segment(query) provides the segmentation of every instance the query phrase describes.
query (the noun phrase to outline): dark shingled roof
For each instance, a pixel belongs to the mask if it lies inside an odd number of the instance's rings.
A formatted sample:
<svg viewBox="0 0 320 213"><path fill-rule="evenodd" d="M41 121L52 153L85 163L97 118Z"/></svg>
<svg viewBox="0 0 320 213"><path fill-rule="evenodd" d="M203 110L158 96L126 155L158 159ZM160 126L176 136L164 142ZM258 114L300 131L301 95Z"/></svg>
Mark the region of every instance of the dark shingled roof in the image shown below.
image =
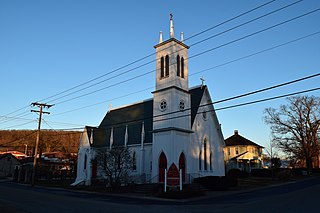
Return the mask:
<svg viewBox="0 0 320 213"><path fill-rule="evenodd" d="M126 125L128 125L128 145L135 144L140 144L141 140L142 122L144 122L145 134L145 139L144 143L152 143L153 117L153 98L142 102L111 110L105 116L98 128L93 128L94 132L94 144L91 145L94 147L105 147L110 145L110 141L111 129L113 126L113 145L123 145L125 140L125 133ZM191 126L193 125L199 106L202 97L206 86L200 87L201 86L188 90L191 95ZM88 133L89 140L91 135L91 127Z"/></svg>
<svg viewBox="0 0 320 213"><path fill-rule="evenodd" d="M248 146L247 145L257 146L260 147L264 148L263 147L243 137L236 132L235 133L235 134L230 137L226 139L225 138L225 142L226 146L231 146L244 145Z"/></svg>

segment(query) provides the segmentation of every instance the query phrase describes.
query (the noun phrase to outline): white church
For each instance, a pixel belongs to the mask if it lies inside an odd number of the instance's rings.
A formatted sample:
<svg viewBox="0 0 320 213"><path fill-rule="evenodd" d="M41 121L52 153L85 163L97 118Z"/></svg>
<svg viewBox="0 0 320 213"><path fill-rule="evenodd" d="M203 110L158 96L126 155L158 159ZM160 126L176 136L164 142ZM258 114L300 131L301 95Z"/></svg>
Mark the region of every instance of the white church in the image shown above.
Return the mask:
<svg viewBox="0 0 320 213"><path fill-rule="evenodd" d="M127 146L131 153L133 162L130 177L135 183L162 183L175 171L179 171L179 177L183 183L191 183L194 178L208 176L225 176L223 149L225 145L224 139L218 119L213 107L211 98L207 86L201 85L189 88L188 81L188 46L184 43L182 32L180 41L174 38L174 31L172 15L170 21L170 39L163 41L161 31L159 43L154 46L156 53L156 85L152 98L128 105L109 110L98 127L85 127L80 140L78 156L77 177L74 184L80 184L91 185L92 180L98 178L104 178L102 173L94 162L96 150L102 147L109 148L116 146Z"/></svg>

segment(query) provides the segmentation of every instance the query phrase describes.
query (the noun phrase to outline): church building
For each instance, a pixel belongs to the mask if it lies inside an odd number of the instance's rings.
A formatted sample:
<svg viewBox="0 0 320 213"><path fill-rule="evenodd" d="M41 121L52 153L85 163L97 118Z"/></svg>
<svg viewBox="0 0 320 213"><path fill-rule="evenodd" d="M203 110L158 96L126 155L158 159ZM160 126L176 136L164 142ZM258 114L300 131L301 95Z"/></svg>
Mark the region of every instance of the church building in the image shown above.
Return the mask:
<svg viewBox="0 0 320 213"><path fill-rule="evenodd" d="M159 43L154 46L156 53L156 88L152 93L153 97L143 101L112 109L108 111L98 127L85 127L80 140L78 156L77 178L74 185L82 183L90 185L92 180L98 178L104 178L95 161L95 157L97 149L106 148L111 149L116 146L127 146L132 156L132 166L129 176L134 183L162 183L175 171L179 171L181 182L190 184L194 178L206 176L225 176L224 151L225 144L220 125L213 106L207 85L201 85L189 88L188 81L188 47L184 42L182 32L180 41L174 37L173 19L171 15L170 22L170 38L163 41L161 31Z"/></svg>

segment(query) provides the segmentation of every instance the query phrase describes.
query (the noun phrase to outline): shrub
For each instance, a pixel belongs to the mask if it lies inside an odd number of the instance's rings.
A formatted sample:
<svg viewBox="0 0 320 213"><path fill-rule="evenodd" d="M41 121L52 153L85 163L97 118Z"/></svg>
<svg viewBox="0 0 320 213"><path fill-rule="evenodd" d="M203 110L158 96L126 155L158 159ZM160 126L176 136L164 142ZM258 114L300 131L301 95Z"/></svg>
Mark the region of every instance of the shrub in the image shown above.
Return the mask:
<svg viewBox="0 0 320 213"><path fill-rule="evenodd" d="M228 177L227 177L208 176L205 177L195 178L193 183L197 183L203 186L209 190L215 191L218 190L225 190L229 187L233 187L237 186L238 183L236 178Z"/></svg>
<svg viewBox="0 0 320 213"><path fill-rule="evenodd" d="M268 169L252 169L251 172L251 176L256 177L272 177L272 170Z"/></svg>
<svg viewBox="0 0 320 213"><path fill-rule="evenodd" d="M281 181L287 181L291 179L292 178L292 174L290 170L282 170L277 173L277 178Z"/></svg>
<svg viewBox="0 0 320 213"><path fill-rule="evenodd" d="M244 171L242 171L239 169L232 169L228 171L227 176L227 177L234 178L246 178L248 177L248 173Z"/></svg>

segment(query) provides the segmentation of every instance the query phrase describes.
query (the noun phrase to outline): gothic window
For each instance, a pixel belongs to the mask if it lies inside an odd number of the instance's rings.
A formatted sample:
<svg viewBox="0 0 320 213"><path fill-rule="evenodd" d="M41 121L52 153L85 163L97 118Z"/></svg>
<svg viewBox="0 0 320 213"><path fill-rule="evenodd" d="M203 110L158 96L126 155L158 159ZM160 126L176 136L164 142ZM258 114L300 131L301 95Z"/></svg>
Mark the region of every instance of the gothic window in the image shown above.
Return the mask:
<svg viewBox="0 0 320 213"><path fill-rule="evenodd" d="M204 143L204 170L207 170L207 141L205 138Z"/></svg>
<svg viewBox="0 0 320 213"><path fill-rule="evenodd" d="M181 67L180 74L181 72L181 77L184 78L184 59L185 58L181 57Z"/></svg>
<svg viewBox="0 0 320 213"><path fill-rule="evenodd" d="M177 76L180 76L180 57L181 56L177 55L177 63L176 61L177 67Z"/></svg>
<svg viewBox="0 0 320 213"><path fill-rule="evenodd" d="M201 172L202 168L202 162L201 157L202 153L200 149L199 158L199 169Z"/></svg>
<svg viewBox="0 0 320 213"><path fill-rule="evenodd" d="M133 152L132 161L132 170L135 171L136 171L136 152Z"/></svg>
<svg viewBox="0 0 320 213"><path fill-rule="evenodd" d="M165 76L168 77L169 75L169 65L170 67L169 62L169 57L170 56L166 55L165 60L166 65L165 68Z"/></svg>
<svg viewBox="0 0 320 213"><path fill-rule="evenodd" d="M161 78L165 77L164 76L164 57L161 57Z"/></svg>
<svg viewBox="0 0 320 213"><path fill-rule="evenodd" d="M212 152L210 152L210 160L209 158L210 171L212 171Z"/></svg>
<svg viewBox="0 0 320 213"><path fill-rule="evenodd" d="M85 153L84 164L84 169L86 169L87 161L87 155Z"/></svg>
<svg viewBox="0 0 320 213"><path fill-rule="evenodd" d="M160 103L159 107L161 111L165 111L167 108L167 103L165 99L162 99Z"/></svg>

